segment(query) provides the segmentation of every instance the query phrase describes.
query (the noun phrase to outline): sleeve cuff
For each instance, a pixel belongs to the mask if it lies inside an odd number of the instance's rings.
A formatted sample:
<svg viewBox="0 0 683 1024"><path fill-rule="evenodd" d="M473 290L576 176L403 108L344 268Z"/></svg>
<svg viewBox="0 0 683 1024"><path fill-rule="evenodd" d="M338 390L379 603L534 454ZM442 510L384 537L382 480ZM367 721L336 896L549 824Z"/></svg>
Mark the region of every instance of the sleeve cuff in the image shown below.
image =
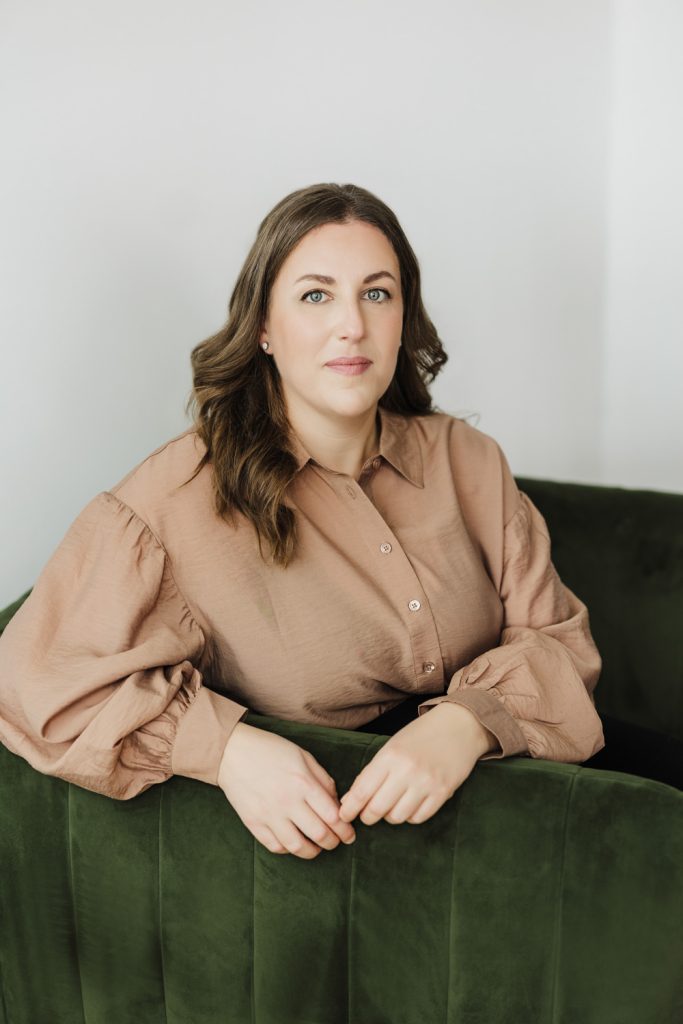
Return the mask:
<svg viewBox="0 0 683 1024"><path fill-rule="evenodd" d="M193 701L180 720L172 750L171 767L174 774L196 779L217 786L218 772L226 744L234 728L247 714L248 708L202 685Z"/></svg>
<svg viewBox="0 0 683 1024"><path fill-rule="evenodd" d="M500 749L491 751L477 760L499 759L514 755L530 754L525 736L514 718L503 706L500 699L490 691L471 689L461 689L453 692L432 698L418 705L418 716L427 712L429 708L445 701L462 704L469 708L485 728L491 731L498 741Z"/></svg>

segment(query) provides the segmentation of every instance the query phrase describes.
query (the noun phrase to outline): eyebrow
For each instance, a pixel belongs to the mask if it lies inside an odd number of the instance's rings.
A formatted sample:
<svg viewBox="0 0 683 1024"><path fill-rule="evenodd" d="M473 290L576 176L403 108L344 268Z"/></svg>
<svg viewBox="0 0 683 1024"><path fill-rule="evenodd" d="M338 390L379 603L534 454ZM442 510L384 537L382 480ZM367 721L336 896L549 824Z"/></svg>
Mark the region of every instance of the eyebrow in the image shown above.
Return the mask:
<svg viewBox="0 0 683 1024"><path fill-rule="evenodd" d="M326 275L318 274L306 274L296 280L295 284L304 280L313 280L322 283L332 285L337 283L334 278ZM383 277L388 277L396 283L395 277L388 271L383 270L370 274L363 279L363 284L369 283Z"/></svg>

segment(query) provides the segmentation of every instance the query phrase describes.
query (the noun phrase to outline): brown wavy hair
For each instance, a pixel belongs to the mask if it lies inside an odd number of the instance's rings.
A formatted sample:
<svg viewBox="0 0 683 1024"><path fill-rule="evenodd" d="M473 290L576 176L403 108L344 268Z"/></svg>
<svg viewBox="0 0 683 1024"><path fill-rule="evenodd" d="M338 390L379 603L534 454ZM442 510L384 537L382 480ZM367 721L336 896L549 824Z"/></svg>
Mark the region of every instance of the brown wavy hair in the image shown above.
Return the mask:
<svg viewBox="0 0 683 1024"><path fill-rule="evenodd" d="M262 538L269 542L274 563L286 568L295 555L297 534L295 511L285 500L287 489L297 473L297 462L290 443L291 431L275 360L265 357L258 342L267 314L271 288L286 257L310 230L328 223L364 221L381 229L393 247L399 263L404 310L401 341L394 376L377 404L403 416L433 414L442 410L433 405L428 386L449 358L422 303L418 261L393 211L375 195L354 184L318 183L293 192L279 201L262 221L230 296L227 321L220 331L198 344L191 352L193 388L185 407L206 450L188 484L207 463L212 463L215 511L233 525L236 510L253 522L262 559Z"/></svg>

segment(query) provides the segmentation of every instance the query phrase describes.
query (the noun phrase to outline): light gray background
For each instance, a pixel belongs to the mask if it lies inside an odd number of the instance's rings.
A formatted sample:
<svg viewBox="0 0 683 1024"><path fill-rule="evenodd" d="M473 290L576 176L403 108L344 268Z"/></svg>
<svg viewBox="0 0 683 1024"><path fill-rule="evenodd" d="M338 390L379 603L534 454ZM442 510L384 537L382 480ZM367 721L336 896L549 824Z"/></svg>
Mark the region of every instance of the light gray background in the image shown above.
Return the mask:
<svg viewBox="0 0 683 1024"><path fill-rule="evenodd" d="M0 8L0 84L2 92L1 376L1 608L29 587L79 511L95 494L113 485L154 448L190 425L182 410L191 385L189 350L225 322L229 294L260 220L275 202L294 189L320 181L355 182L375 192L395 210L421 262L425 303L451 358L432 389L437 403L498 439L516 475L676 491L683 490L682 352L683 162L680 115L683 80L683 5L677 0L459 0L236 3L223 0L119 0L115 2L6 0Z"/></svg>

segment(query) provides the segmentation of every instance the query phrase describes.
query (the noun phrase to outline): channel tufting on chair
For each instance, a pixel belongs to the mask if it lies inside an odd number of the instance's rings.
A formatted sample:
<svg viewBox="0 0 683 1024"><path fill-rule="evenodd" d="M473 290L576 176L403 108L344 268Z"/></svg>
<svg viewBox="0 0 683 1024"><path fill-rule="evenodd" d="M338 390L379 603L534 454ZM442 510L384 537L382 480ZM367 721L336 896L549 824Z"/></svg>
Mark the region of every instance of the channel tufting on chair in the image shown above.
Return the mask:
<svg viewBox="0 0 683 1024"><path fill-rule="evenodd" d="M357 840L309 860L271 853L250 834L220 789L177 775L125 802L111 799L36 771L0 743L0 1024L657 1024L682 1024L683 1000L683 495L518 478L517 483L545 516L552 540L553 561L563 581L586 603L603 666L594 699L604 725L606 747L582 765L519 757L481 762L437 813L421 825L355 822ZM311 751L344 791L387 738L370 727L352 731L300 724L249 712L245 722L280 734ZM30 591L0 613L1 631Z"/></svg>

